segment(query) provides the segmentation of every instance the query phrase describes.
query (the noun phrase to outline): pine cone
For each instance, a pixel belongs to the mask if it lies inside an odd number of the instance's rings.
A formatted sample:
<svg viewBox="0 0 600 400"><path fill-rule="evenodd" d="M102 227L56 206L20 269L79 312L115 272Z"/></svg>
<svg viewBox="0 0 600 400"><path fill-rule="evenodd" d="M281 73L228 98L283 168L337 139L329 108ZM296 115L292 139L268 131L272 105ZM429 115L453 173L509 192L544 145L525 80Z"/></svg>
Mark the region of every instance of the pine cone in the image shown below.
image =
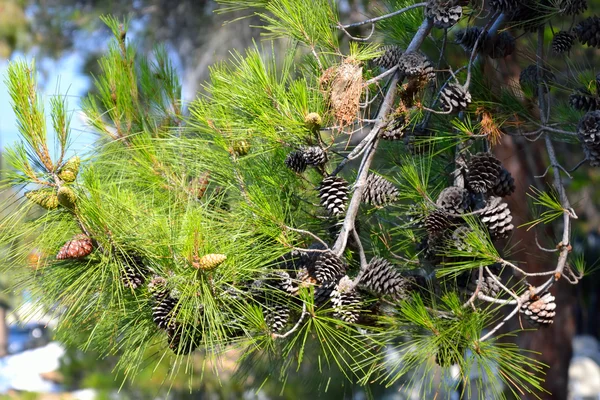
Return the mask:
<svg viewBox="0 0 600 400"><path fill-rule="evenodd" d="M288 323L290 315L290 309L286 305L276 304L272 304L263 308L263 313L266 324L270 331L274 333L277 333L282 331Z"/></svg>
<svg viewBox="0 0 600 400"><path fill-rule="evenodd" d="M600 111L590 111L581 118L579 122L577 131L579 140L581 141L584 148L584 151L589 161L591 166L600 166Z"/></svg>
<svg viewBox="0 0 600 400"><path fill-rule="evenodd" d="M426 5L425 16L433 20L434 27L441 29L449 28L455 25L459 21L462 16L462 7L454 0L429 0Z"/></svg>
<svg viewBox="0 0 600 400"><path fill-rule="evenodd" d="M574 28L574 32L580 42L587 45L591 47L595 47L600 48L600 17L596 16L592 16L582 21Z"/></svg>
<svg viewBox="0 0 600 400"><path fill-rule="evenodd" d="M144 284L146 280L146 276L149 272L148 268L145 266L144 261L140 255L133 253L125 255L124 260L125 265L124 270L121 277L124 287L129 288L136 289L140 287Z"/></svg>
<svg viewBox="0 0 600 400"><path fill-rule="evenodd" d="M560 12L565 15L574 15L579 14L587 10L588 7L587 0L561 0L559 4Z"/></svg>
<svg viewBox="0 0 600 400"><path fill-rule="evenodd" d="M509 171L502 167L498 180L495 186L491 189L491 193L499 197L505 197L510 195L514 192L516 188L514 180L512 176Z"/></svg>
<svg viewBox="0 0 600 400"><path fill-rule="evenodd" d="M487 153L478 153L472 157L467 166L467 182L471 191L475 193L485 193L494 188L499 181L502 169L501 162L491 154Z"/></svg>
<svg viewBox="0 0 600 400"><path fill-rule="evenodd" d="M418 52L407 52L400 57L399 64L399 70L404 73L408 77L421 77L429 81L435 79L435 73L430 61L422 54Z"/></svg>
<svg viewBox="0 0 600 400"><path fill-rule="evenodd" d="M408 297L410 291L413 285L414 281L410 278L403 277L394 267L389 261L381 258L373 258L368 265L361 278L359 284L363 287L381 296L388 295L396 299L402 299Z"/></svg>
<svg viewBox="0 0 600 400"><path fill-rule="evenodd" d="M384 129L380 131L380 138L387 140L396 140L400 139L404 136L405 130L409 122L408 116L404 113L400 113L390 122L388 124Z"/></svg>
<svg viewBox="0 0 600 400"><path fill-rule="evenodd" d="M171 292L167 288L166 280L161 277L154 277L149 285L150 292L151 292L154 299L154 304L152 308L152 312L153 320L159 329L168 329L168 327L176 324L175 317L173 314L178 302L178 300L171 296Z"/></svg>
<svg viewBox="0 0 600 400"><path fill-rule="evenodd" d="M461 225L452 232L452 241L454 245L458 250L468 252L472 252L473 248L467 241L468 235L473 232L471 228L467 225Z"/></svg>
<svg viewBox="0 0 600 400"><path fill-rule="evenodd" d="M25 197L34 203L46 209L51 210L57 208L59 203L57 195L55 190L50 188L41 189L29 191L25 193Z"/></svg>
<svg viewBox="0 0 600 400"><path fill-rule="evenodd" d="M480 52L485 46L488 41L488 34L489 33L485 32L478 43L477 40L482 33L483 29L477 26L472 26L461 30L456 33L455 38L455 43L459 44L465 51L470 54L472 52L476 42L477 42L477 52Z"/></svg>
<svg viewBox="0 0 600 400"><path fill-rule="evenodd" d="M447 216L445 212L441 210L435 210L426 217L425 222L425 226L428 233L430 237L437 237L444 233L452 224L451 219Z"/></svg>
<svg viewBox="0 0 600 400"><path fill-rule="evenodd" d="M327 155L321 147L317 146L306 147L302 148L302 151L306 164L316 166L324 164L327 162Z"/></svg>
<svg viewBox="0 0 600 400"><path fill-rule="evenodd" d="M69 241L65 243L58 253L56 257L58 260L73 259L77 259L85 257L91 253L93 249L93 244L91 239L87 235L83 234L78 234Z"/></svg>
<svg viewBox="0 0 600 400"><path fill-rule="evenodd" d="M363 193L362 201L377 207L383 206L396 200L399 194L399 191L393 183L378 175L374 174L369 174L366 180L366 186Z"/></svg>
<svg viewBox="0 0 600 400"><path fill-rule="evenodd" d="M325 305L330 301L332 293L335 289L337 285L336 281L328 281L330 282L325 282L320 285L315 287L314 292L314 303L316 309Z"/></svg>
<svg viewBox="0 0 600 400"><path fill-rule="evenodd" d="M533 64L527 67L521 71L519 81L522 90L528 95L533 97L537 97L538 93L538 82L537 66ZM544 68L542 71L542 76L543 82L549 83L555 79L554 74L550 71ZM547 85L544 85L544 91L547 92Z"/></svg>
<svg viewBox="0 0 600 400"><path fill-rule="evenodd" d="M201 257L192 263L192 266L197 269L200 269L206 271L210 271L214 269L221 264L228 258L225 254L212 253L211 254L207 254Z"/></svg>
<svg viewBox="0 0 600 400"><path fill-rule="evenodd" d="M493 59L497 59L506 57L510 55L514 52L515 48L515 39L509 32L505 31L497 35L493 40L489 40L489 39L484 42L485 50L486 55Z"/></svg>
<svg viewBox="0 0 600 400"><path fill-rule="evenodd" d="M359 317L361 304L361 298L358 292L353 287L353 282L348 276L344 276L335 287L330 296L334 311L333 316L347 323L353 323L357 322Z"/></svg>
<svg viewBox="0 0 600 400"><path fill-rule="evenodd" d="M307 164L306 160L302 151L294 151L289 153L285 161L286 166L292 170L298 173L302 173L306 170Z"/></svg>
<svg viewBox="0 0 600 400"><path fill-rule="evenodd" d="M504 13L508 13L513 12L519 8L520 4L520 0L490 0L489 6L495 11L498 11Z"/></svg>
<svg viewBox="0 0 600 400"><path fill-rule="evenodd" d="M310 274L316 278L317 282L321 283L326 282L336 281L346 273L346 266L342 260L332 252L323 252L319 257L314 265L309 271Z"/></svg>
<svg viewBox="0 0 600 400"><path fill-rule="evenodd" d="M383 47L384 53L380 56L373 59L373 63L380 67L384 69L390 69L398 65L400 58L405 51L398 46L394 45L387 45Z"/></svg>
<svg viewBox="0 0 600 400"><path fill-rule="evenodd" d="M471 95L466 88L458 84L450 83L443 88L441 92L440 101L442 109L446 112L458 112L466 110L467 106L471 103Z"/></svg>
<svg viewBox="0 0 600 400"><path fill-rule="evenodd" d="M442 255L446 247L444 241L444 235L440 234L439 236L431 236L425 237L417 244L416 249L419 254L419 258L424 265L428 264L435 267L443 262L443 257Z"/></svg>
<svg viewBox="0 0 600 400"><path fill-rule="evenodd" d="M450 214L461 214L468 208L469 204L469 194L466 189L454 186L451 186L444 189L439 195L435 204L444 211Z"/></svg>
<svg viewBox="0 0 600 400"><path fill-rule="evenodd" d="M575 93L572 93L569 97L569 103L574 109L582 111L592 111L596 110L600 108L600 99L592 94L587 88L582 87L576 89Z"/></svg>
<svg viewBox="0 0 600 400"><path fill-rule="evenodd" d="M338 215L344 212L346 207L346 203L348 199L348 183L342 178L334 176L330 176L323 179L318 189L321 205L333 216Z"/></svg>
<svg viewBox="0 0 600 400"><path fill-rule="evenodd" d="M480 287L479 292L487 296L497 298L501 294L502 290L498 284L492 277L487 275L486 272L484 276ZM477 287L479 280L479 271L472 271L472 279L468 286L469 295L472 295L475 291Z"/></svg>
<svg viewBox="0 0 600 400"><path fill-rule="evenodd" d="M520 0L517 8L513 10L513 12L509 13L509 19L517 26L523 29L527 32L535 32L539 27L544 25L547 21L547 20L553 16L553 6L550 2L551 0L529 0L522 1Z"/></svg>
<svg viewBox="0 0 600 400"><path fill-rule="evenodd" d="M70 183L75 181L78 174L81 160L78 156L74 156L67 161L59 171L58 176L61 180L67 183Z"/></svg>
<svg viewBox="0 0 600 400"><path fill-rule="evenodd" d="M556 308L555 297L546 291L537 299L529 300L523 303L520 311L533 325L540 326L546 326L553 323L553 320L556 314Z"/></svg>
<svg viewBox="0 0 600 400"><path fill-rule="evenodd" d="M490 197L484 212L481 215L481 220L487 227L492 239L503 239L508 237L514 228L515 227L511 224L512 216L508 204L502 201L501 197Z"/></svg>
<svg viewBox="0 0 600 400"><path fill-rule="evenodd" d="M265 282L266 287L275 292L280 292L290 294L296 291L291 276L285 271L276 271L271 273L269 277Z"/></svg>
<svg viewBox="0 0 600 400"><path fill-rule="evenodd" d="M66 186L62 186L57 190L57 195L58 203L64 207L69 209L73 209L76 205L77 197L74 191L70 187Z"/></svg>
<svg viewBox="0 0 600 400"><path fill-rule="evenodd" d="M176 355L186 355L196 350L200 344L201 338L200 332L194 326L178 323L173 323L166 328L169 347Z"/></svg>
<svg viewBox="0 0 600 400"><path fill-rule="evenodd" d="M557 54L561 54L570 51L574 42L575 38L576 37L567 31L560 31L555 34L551 44L553 52Z"/></svg>

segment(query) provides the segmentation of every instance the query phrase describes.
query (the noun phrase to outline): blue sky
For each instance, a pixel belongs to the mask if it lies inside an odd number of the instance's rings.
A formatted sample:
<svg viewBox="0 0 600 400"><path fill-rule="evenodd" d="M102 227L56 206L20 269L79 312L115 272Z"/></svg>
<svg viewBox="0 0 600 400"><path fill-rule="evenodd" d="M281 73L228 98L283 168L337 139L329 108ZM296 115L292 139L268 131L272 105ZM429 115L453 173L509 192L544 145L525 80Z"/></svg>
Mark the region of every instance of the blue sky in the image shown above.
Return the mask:
<svg viewBox="0 0 600 400"><path fill-rule="evenodd" d="M75 53L70 53L55 61L45 60L43 67L47 74L43 75L38 72L39 95L44 99L46 113L48 120L48 128L49 138L53 135L49 117L49 100L53 95L62 94L67 96L68 108L71 112L71 118L72 145L69 153L84 153L94 140L94 135L89 129L83 125L77 113L80 108L80 98L86 93L91 80L80 72L84 61ZM8 61L0 59L0 147L4 149L21 140L18 131L15 117L10 104L10 97L5 82L8 65ZM26 59L29 63L32 58L16 55L14 59ZM55 148L51 144L50 149Z"/></svg>

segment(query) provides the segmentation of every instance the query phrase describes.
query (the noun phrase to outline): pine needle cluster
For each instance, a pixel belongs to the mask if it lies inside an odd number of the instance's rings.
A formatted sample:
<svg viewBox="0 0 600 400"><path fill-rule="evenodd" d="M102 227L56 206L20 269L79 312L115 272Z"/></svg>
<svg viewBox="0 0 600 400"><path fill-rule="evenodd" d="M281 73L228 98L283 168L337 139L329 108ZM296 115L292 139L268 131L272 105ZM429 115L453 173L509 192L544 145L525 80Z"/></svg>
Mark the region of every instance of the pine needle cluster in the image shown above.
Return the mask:
<svg viewBox="0 0 600 400"><path fill-rule="evenodd" d="M247 1L220 0L225 10L248 10L260 16L269 38L290 38L286 54L272 54L257 45L210 69L210 80L196 100L185 108L180 101L181 85L164 49L158 48L150 58L138 55L127 35L128 22L104 17L114 36L95 79L96 92L85 99L82 106L88 125L99 135L94 152L66 159L71 136L64 97L53 98L50 113L58 151L51 153L44 111L36 90L34 63L11 62L7 80L23 143L6 152L10 167L4 187L25 189L15 210L3 218L0 242L21 244L11 254L9 265L20 270L19 286L58 318L60 335L68 341L74 330L88 333L86 346L107 354L119 354L121 368L133 379L150 351L193 377L203 373L190 356L197 350L212 359L235 347L252 363L268 357L280 380L307 361L308 349L319 352L319 363L337 367L352 381L390 385L399 382L426 395L456 389L457 380L432 381L432 370L458 365L462 381L475 369L484 375L474 389L481 396L503 397L505 388L520 392L541 390L542 366L519 349L502 341L504 324L547 293L561 275L574 284L584 275L582 263L568 264L570 221L576 217L565 194L558 162L553 161L556 192L534 191L534 204L548 209L526 225L549 224L563 216L565 230L556 267L546 273L550 280L536 287L525 284L526 271L509 258L506 244L515 229L506 200L515 190L515 180L491 151L507 132L526 135L522 126L534 126L554 158L553 140L578 137L593 158L600 121L590 117L577 133L557 128L545 108L556 87L540 53L537 65L522 77L521 87L493 90L483 71L490 59L502 58L514 51L515 39L498 29L505 24L515 29L538 30L542 48L546 23L565 10L551 1L530 18L527 7L507 2L494 2L499 12L483 13L475 5L429 0L425 16L424 3L390 2L389 11L363 23L342 25L334 2L299 0ZM446 65L451 33L467 27L470 19L485 15L483 28L462 33L463 42L473 36L460 67ZM355 38L352 28L372 24L375 36ZM40 257L34 268L22 266L32 248ZM542 120L536 123L530 109L533 104L542 110ZM449 11L456 26L441 23ZM593 44L595 39L580 33L582 43ZM441 53L431 44L442 39ZM375 44L379 35L388 45Z"/></svg>

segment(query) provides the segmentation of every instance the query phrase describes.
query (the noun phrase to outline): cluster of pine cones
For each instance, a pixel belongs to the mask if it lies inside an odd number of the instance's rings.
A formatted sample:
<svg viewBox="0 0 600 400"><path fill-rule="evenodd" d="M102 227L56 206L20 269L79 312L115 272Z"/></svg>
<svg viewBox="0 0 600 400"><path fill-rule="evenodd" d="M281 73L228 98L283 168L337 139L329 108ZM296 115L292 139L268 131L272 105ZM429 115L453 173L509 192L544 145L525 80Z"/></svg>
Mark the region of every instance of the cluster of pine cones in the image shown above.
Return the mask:
<svg viewBox="0 0 600 400"><path fill-rule="evenodd" d="M166 330L169 346L176 354L186 354L196 349L200 343L200 331L197 327L189 326L176 321L177 305L178 301L167 287L167 280L161 277L155 276L147 285L153 297L152 313L153 319L159 329ZM151 272L143 258L135 252L130 252L117 256L121 269L121 281L124 287L134 290L141 288L146 282ZM93 240L85 234L78 234L64 244L57 254L57 260L74 260L83 259L92 253L95 246Z"/></svg>
<svg viewBox="0 0 600 400"><path fill-rule="evenodd" d="M477 216L492 240L507 239L514 228L512 222L512 216L508 204L501 199L514 193L515 186L514 180L511 175L492 154L484 153L479 153L471 157L464 171L460 171L466 178L466 187L451 186L444 189L439 195L436 202L437 207L425 217L423 223L426 233L420 247L424 261L436 266L444 262L444 257L439 257L449 245L464 251L469 251L468 241L464 241L471 229L465 222L464 218L466 214Z"/></svg>
<svg viewBox="0 0 600 400"><path fill-rule="evenodd" d="M299 295L302 288L312 291L313 309L331 313L332 317L347 323L365 323L373 317L378 310L376 305L365 310L365 304L372 303L368 300L386 297L392 300L406 299L412 291L417 289L417 279L408 272L403 272L385 259L376 257L371 260L366 267L353 278L349 276L351 269L343 259L321 245L315 245L305 251L293 251L278 259L273 265L274 271L267 276L251 283L247 292L262 305L265 322L272 333L281 333L299 318L298 307L293 308L293 302L300 304Z"/></svg>

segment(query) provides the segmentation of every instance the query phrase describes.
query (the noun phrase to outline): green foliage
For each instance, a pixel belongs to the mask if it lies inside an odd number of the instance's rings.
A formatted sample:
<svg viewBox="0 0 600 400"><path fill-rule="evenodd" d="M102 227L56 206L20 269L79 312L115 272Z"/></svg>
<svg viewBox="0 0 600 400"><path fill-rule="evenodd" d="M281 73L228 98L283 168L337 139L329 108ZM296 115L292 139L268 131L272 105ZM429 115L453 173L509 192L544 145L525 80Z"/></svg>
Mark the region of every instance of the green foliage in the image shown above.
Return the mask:
<svg viewBox="0 0 600 400"><path fill-rule="evenodd" d="M79 159L63 160L69 144L69 117L63 97L53 97L50 110L58 148L56 162L49 157L44 111L36 93L34 67L22 62L11 63L7 80L24 142L6 152L11 171L4 186L27 185L31 190L2 221L0 244L20 242L10 258L10 267L22 266L31 248L40 253L40 261L20 275L17 288L27 292L60 320L58 335L68 343L118 360L119 379L132 380L146 375L149 362L163 373L165 385L178 385L183 375L192 389L231 351L239 351L243 374L262 380L267 373L284 383L307 365L323 374L325 391L338 375L358 384L398 385L419 391L424 398L457 390L458 379L435 380L435 375L457 364L462 381L477 370L479 379L463 390L475 390L480 398L502 398L504 385L517 392L540 391L542 366L495 334L505 321L502 306L520 306L523 287L508 278L495 295L481 282L501 283L503 273L491 272L493 264L519 269L505 260L507 249L497 249L497 221L510 232L508 215L490 206L489 198L499 196L500 169L490 164L467 172L472 155L501 141L503 129L535 124L529 105L517 99L535 96L513 88L492 90L479 62L471 74L474 104L455 117L427 108L440 90L424 76L413 76L395 86L384 84L378 68L370 60L383 54L377 44L350 43L344 52L336 3L328 0L221 1L225 11L252 9L261 19L268 38L292 38L284 57L257 45L210 68L210 79L195 101L183 108L180 97L181 84L164 48L157 48L150 58L140 57L127 37L128 22L106 16L102 18L115 37L99 62L100 72L94 79L95 91L82 102L87 124L100 136L93 151ZM419 48L429 35L432 21L423 21L423 10L417 8L380 22L376 29L391 43ZM394 204L363 205L369 172L387 178ZM546 209L530 224L551 223L566 210L556 194L539 191L531 195L535 205ZM93 251L75 259L56 259L64 245L83 236L93 244ZM455 82L439 57L437 82ZM450 185L457 189L459 200L441 198ZM579 258L572 262L573 276L585 273ZM483 190L475 186L471 172L482 173ZM202 259L218 256L214 268L203 268ZM402 0L389 3L390 11L410 5ZM375 257L398 260L377 268ZM456 80L466 82L469 69L463 67ZM339 178L334 188L325 185L330 174ZM252 371L261 360L268 363L267 371ZM381 141L382 131L402 141ZM340 216L323 208L334 201ZM393 84L408 71L389 76ZM83 339L70 333L85 332ZM462 237L453 236L462 227Z"/></svg>
<svg viewBox="0 0 600 400"><path fill-rule="evenodd" d="M558 198L558 195L554 189L547 192L540 191L539 189L532 187L531 189L533 193L526 194L533 200L532 204L542 210L537 218L524 224L523 226L529 226L529 230L540 223L549 224L564 214L564 209Z"/></svg>

